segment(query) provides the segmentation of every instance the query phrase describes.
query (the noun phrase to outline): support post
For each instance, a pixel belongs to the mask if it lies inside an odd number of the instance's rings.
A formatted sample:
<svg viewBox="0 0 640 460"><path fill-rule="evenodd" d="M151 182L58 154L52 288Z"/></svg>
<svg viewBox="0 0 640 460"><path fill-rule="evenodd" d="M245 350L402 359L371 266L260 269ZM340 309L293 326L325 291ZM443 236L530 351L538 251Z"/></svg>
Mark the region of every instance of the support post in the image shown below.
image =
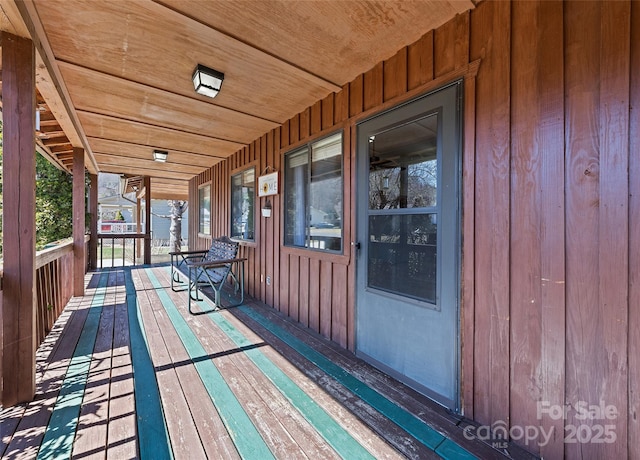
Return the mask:
<svg viewBox="0 0 640 460"><path fill-rule="evenodd" d="M136 208L135 212L136 226L136 233L142 233L142 224L141 226L142 218L141 210L142 208L142 202L139 193L136 193ZM136 243L136 252L139 258L142 253L142 242L140 238L136 238L135 245Z"/></svg>
<svg viewBox="0 0 640 460"><path fill-rule="evenodd" d="M151 264L151 182L149 176L144 176L145 202L145 223L144 264Z"/></svg>
<svg viewBox="0 0 640 460"><path fill-rule="evenodd" d="M86 264L85 221L85 172L84 149L74 147L73 152L73 201L72 205L73 209L73 231L74 271L73 278L74 296L84 296L84 279Z"/></svg>
<svg viewBox="0 0 640 460"><path fill-rule="evenodd" d="M90 224L89 260L89 268L93 270L97 269L97 252L98 242L97 235L98 213L98 175L90 174L90 191L89 202Z"/></svg>
<svg viewBox="0 0 640 460"><path fill-rule="evenodd" d="M36 309L35 279L35 135L35 49L31 40L3 32L1 36L2 54L3 180L3 251L4 265L3 269L2 336L2 405L6 408L22 402L32 401L35 393Z"/></svg>

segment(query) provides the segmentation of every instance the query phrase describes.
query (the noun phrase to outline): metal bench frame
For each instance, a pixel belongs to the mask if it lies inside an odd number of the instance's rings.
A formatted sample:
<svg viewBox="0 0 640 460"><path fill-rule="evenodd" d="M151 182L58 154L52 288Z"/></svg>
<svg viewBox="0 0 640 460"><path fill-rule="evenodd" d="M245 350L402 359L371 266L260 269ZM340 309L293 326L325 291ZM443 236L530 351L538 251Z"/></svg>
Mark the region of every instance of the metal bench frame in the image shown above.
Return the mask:
<svg viewBox="0 0 640 460"><path fill-rule="evenodd" d="M183 283L180 279L180 273L186 274L188 279L188 309L190 314L201 314L241 305L244 301L244 263L247 258L237 258L239 243L231 240L225 236L212 240L210 250L170 252L171 258L171 289L177 293L185 289L176 289L176 283ZM214 292L214 309L193 312L191 308L191 300L198 301L204 300L198 294L198 287L210 285ZM229 276L235 285L234 291L236 295L240 290L240 299L238 303L223 307L221 303L221 292Z"/></svg>

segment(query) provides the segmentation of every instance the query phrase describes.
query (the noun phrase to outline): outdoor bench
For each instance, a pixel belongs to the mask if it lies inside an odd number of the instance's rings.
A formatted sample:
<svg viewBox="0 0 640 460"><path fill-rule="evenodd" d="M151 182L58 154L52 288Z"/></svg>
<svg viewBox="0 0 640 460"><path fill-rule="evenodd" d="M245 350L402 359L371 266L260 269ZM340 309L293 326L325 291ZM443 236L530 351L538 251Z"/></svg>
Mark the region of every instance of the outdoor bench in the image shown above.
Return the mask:
<svg viewBox="0 0 640 460"><path fill-rule="evenodd" d="M237 258L239 243L231 240L227 236L212 239L211 247L207 250L187 251L180 251L170 252L171 260L171 289L177 293L183 289L176 289L176 284L181 283L180 272L187 277L188 309L191 314L200 314L218 310L222 308L221 299L221 292L229 276L234 284L234 293L240 293L240 299L238 303L224 307L229 308L241 305L244 301L244 264L246 258ZM199 286L208 286L214 290L214 308L210 310L195 312L191 310L191 301L201 301L198 292Z"/></svg>

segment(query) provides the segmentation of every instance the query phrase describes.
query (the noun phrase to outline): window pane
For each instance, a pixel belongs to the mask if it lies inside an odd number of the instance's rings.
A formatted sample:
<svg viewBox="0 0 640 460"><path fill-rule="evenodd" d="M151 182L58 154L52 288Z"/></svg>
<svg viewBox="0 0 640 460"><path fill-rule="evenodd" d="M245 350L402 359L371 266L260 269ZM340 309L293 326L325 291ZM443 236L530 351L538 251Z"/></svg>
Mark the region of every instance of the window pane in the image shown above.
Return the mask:
<svg viewBox="0 0 640 460"><path fill-rule="evenodd" d="M438 117L434 114L373 136L369 140L369 209L423 208L437 206L437 133Z"/></svg>
<svg viewBox="0 0 640 460"><path fill-rule="evenodd" d="M309 225L309 241L308 246L316 248L341 251L342 229L342 144L341 135L335 135L312 145L311 181L309 192L310 212Z"/></svg>
<svg viewBox="0 0 640 460"><path fill-rule="evenodd" d="M308 149L306 148L300 151L295 152L286 156L285 163L285 244L304 247L306 240L306 225L305 221L306 209L306 185L308 174Z"/></svg>
<svg viewBox="0 0 640 460"><path fill-rule="evenodd" d="M211 187L209 184L199 188L199 232L207 235L211 234L211 224L210 220L211 202Z"/></svg>
<svg viewBox="0 0 640 460"><path fill-rule="evenodd" d="M390 292L408 296L418 300L435 303L436 282L437 234L436 214L415 214L411 215L377 215L369 217L368 266L368 286Z"/></svg>
<svg viewBox="0 0 640 460"><path fill-rule="evenodd" d="M255 240L254 229L254 221L255 211L254 207L255 199L255 168L251 168L232 176L231 205L231 237L239 239L250 240Z"/></svg>
<svg viewBox="0 0 640 460"><path fill-rule="evenodd" d="M284 244L288 245L335 251L342 251L342 245L343 184L342 177L342 133L317 141L302 149L289 154L285 158L285 231Z"/></svg>

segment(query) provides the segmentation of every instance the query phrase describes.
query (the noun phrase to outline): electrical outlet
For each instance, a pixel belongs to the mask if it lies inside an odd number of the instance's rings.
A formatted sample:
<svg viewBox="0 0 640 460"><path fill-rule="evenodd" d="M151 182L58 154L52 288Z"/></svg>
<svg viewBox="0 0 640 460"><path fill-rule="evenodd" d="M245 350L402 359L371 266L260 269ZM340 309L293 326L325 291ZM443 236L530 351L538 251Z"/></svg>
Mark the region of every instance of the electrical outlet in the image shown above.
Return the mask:
<svg viewBox="0 0 640 460"><path fill-rule="evenodd" d="M266 278L266 283L267 285L271 285L271 278L272 277L268 276Z"/></svg>

